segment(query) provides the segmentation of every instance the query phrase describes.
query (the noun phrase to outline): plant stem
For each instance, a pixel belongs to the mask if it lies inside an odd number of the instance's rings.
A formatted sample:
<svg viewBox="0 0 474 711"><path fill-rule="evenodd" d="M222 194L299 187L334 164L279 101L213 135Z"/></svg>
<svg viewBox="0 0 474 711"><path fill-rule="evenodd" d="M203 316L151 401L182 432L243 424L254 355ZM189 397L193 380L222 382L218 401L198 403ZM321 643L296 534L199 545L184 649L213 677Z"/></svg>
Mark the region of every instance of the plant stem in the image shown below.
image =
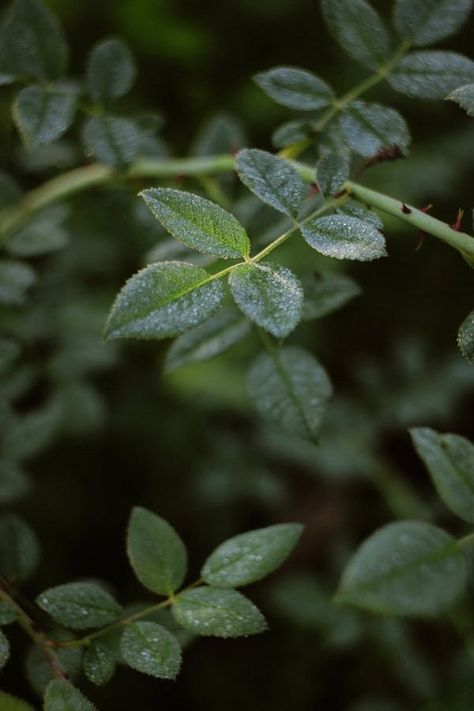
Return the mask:
<svg viewBox="0 0 474 711"><path fill-rule="evenodd" d="M360 96L379 83L386 79L398 62L410 47L410 42L404 41L400 46L388 60L382 65L371 75L340 97L334 100L331 106L325 111L314 125L314 130L318 132L322 131L327 124L341 111L349 104ZM287 158L296 158L307 148L313 144L314 138L307 138L286 147L279 152L279 156Z"/></svg>
<svg viewBox="0 0 474 711"><path fill-rule="evenodd" d="M353 196L370 207L378 209L402 220L425 233L435 236L459 251L469 263L474 260L474 238L466 233L456 231L449 225L412 206L352 182L348 180L343 187Z"/></svg>
<svg viewBox="0 0 474 711"><path fill-rule="evenodd" d="M471 533L458 540L457 544L459 548L464 549L466 549L473 545L474 545L474 533Z"/></svg>
<svg viewBox="0 0 474 711"><path fill-rule="evenodd" d="M46 637L44 633L38 629L35 623L23 608L1 584L0 586L0 599L15 611L19 623L26 633L31 639L42 651L48 663L55 678L62 679L67 679L68 675L62 667L59 659L53 649L54 643Z"/></svg>

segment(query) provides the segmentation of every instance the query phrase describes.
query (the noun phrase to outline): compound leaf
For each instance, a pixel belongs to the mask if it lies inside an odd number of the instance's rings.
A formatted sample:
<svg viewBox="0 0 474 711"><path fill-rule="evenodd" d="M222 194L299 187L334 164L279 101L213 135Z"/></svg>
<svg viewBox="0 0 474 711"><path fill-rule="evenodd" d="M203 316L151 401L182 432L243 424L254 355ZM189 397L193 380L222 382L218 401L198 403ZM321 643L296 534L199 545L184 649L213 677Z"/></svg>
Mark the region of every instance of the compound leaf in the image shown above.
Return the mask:
<svg viewBox="0 0 474 711"><path fill-rule="evenodd" d="M330 216L313 218L301 224L301 233L308 244L322 254L339 259L350 259L360 261L370 261L386 255L384 236L373 226L357 218L343 215L332 215Z"/></svg>
<svg viewBox="0 0 474 711"><path fill-rule="evenodd" d="M176 621L185 628L199 635L227 638L245 636L262 632L268 627L263 616L256 606L244 596L234 590L202 586L184 592L178 595L172 609Z"/></svg>
<svg viewBox="0 0 474 711"><path fill-rule="evenodd" d="M412 428L410 432L416 451L425 464L431 476L440 497L453 512L469 523L474 523L474 445L463 437L453 434L440 434L429 428Z"/></svg>
<svg viewBox="0 0 474 711"><path fill-rule="evenodd" d="M233 588L243 586L263 578L280 566L289 555L296 544L302 532L303 525L295 523L287 523L275 525L241 534L225 541L208 557L201 570L201 576L206 583L224 588Z"/></svg>
<svg viewBox="0 0 474 711"><path fill-rule="evenodd" d="M136 70L133 58L128 48L120 39L111 38L102 41L93 48L88 61L86 77L88 91L92 99L98 103L106 105L124 95L130 90L135 78Z"/></svg>
<svg viewBox="0 0 474 711"><path fill-rule="evenodd" d="M264 353L259 356L250 371L248 378L248 387L249 393L259 413L272 424L277 425L286 431L305 439L313 440L317 435L328 400L332 393L330 381L325 371L314 357L304 350L296 347L285 347L269 354Z"/></svg>
<svg viewBox="0 0 474 711"><path fill-rule="evenodd" d="M88 582L77 582L65 584L51 588L41 593L36 600L37 604L63 626L73 629L81 630L108 625L117 620L122 615L122 609L110 594L99 585Z"/></svg>
<svg viewBox="0 0 474 711"><path fill-rule="evenodd" d="M302 179L294 167L284 160L265 151L254 149L244 149L237 154L236 163L236 169L242 182L260 199L282 213L295 218L299 212L307 191Z"/></svg>
<svg viewBox="0 0 474 711"><path fill-rule="evenodd" d="M105 335L109 338L133 337L138 338L163 338L176 335L202 322L212 314L220 304L224 294L221 282L213 279L207 272L200 268L177 261L152 264L140 271L129 279L117 296L105 328Z"/></svg>
<svg viewBox="0 0 474 711"><path fill-rule="evenodd" d="M457 597L465 584L466 574L466 564L464 556L457 546L456 540L444 531L430 524L413 521L404 521L390 524L372 534L355 553L344 572L336 600L348 603L382 614L407 615L434 615L446 609Z"/></svg>
<svg viewBox="0 0 474 711"><path fill-rule="evenodd" d="M393 71L388 80L392 87L397 91L413 98L432 100L442 99L460 86L474 81L474 61L464 56L454 52L440 51L420 51L411 53L402 58Z"/></svg>
<svg viewBox="0 0 474 711"><path fill-rule="evenodd" d="M276 337L284 338L294 329L301 318L303 299L303 290L298 280L289 269L281 267L258 264L249 264L236 267L229 277L229 283L233 297L240 309L253 321Z"/></svg>
<svg viewBox="0 0 474 711"><path fill-rule="evenodd" d="M396 0L394 7L394 25L401 38L410 40L413 45L418 46L429 45L444 39L458 30L464 23L472 7L472 0Z"/></svg>
<svg viewBox="0 0 474 711"><path fill-rule="evenodd" d="M154 188L145 190L140 193L152 213L171 234L188 246L201 252L225 258L245 257L249 255L250 244L246 231L233 215L214 203L202 197L183 191L167 188Z"/></svg>
<svg viewBox="0 0 474 711"><path fill-rule="evenodd" d="M277 103L289 108L300 110L311 110L321 108L329 105L334 95L333 91L329 85L309 71L294 67L281 66L256 74L254 79L264 92Z"/></svg>
<svg viewBox="0 0 474 711"><path fill-rule="evenodd" d="M346 53L368 68L376 68L386 59L391 47L390 36L380 16L370 4L364 0L322 0L323 15L331 33Z"/></svg>
<svg viewBox="0 0 474 711"><path fill-rule="evenodd" d="M121 653L125 662L134 669L157 678L170 679L175 679L178 674L181 664L181 648L175 636L164 627L153 622L145 621L131 624L125 628L121 642Z"/></svg>
<svg viewBox="0 0 474 711"><path fill-rule="evenodd" d="M139 581L148 589L161 595L171 595L180 587L185 577L187 566L187 554L186 549L181 539L176 532L165 520L153 513L141 507L135 507L132 512L127 533L127 551L130 563Z"/></svg>

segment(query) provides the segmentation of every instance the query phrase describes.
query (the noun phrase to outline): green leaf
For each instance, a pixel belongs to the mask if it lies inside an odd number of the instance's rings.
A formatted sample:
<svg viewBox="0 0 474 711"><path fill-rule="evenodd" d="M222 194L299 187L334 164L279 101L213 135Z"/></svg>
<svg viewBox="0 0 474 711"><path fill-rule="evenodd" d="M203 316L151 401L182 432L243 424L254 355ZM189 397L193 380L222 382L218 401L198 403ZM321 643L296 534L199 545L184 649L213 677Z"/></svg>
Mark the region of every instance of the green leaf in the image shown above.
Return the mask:
<svg viewBox="0 0 474 711"><path fill-rule="evenodd" d="M58 250L64 247L69 242L69 234L64 224L70 214L68 206L64 204L51 205L36 213L31 221L10 237L5 246L7 251L11 254L18 257L34 257Z"/></svg>
<svg viewBox="0 0 474 711"><path fill-rule="evenodd" d="M54 679L48 685L45 695L44 711L97 711L96 707L77 689L69 682L60 679Z"/></svg>
<svg viewBox="0 0 474 711"><path fill-rule="evenodd" d="M28 678L31 685L37 694L41 696L45 693L46 688L51 680L54 678L51 666L42 649L36 645L32 645L27 653L26 662L26 669ZM81 671L81 664L82 650L79 648L56 648L55 653L62 670L63 669L73 683ZM49 638L56 641L62 641L71 639L71 633L64 630L60 632L55 631L47 633Z"/></svg>
<svg viewBox="0 0 474 711"><path fill-rule="evenodd" d="M309 71L293 67L281 66L256 74L254 80L265 93L277 103L289 108L300 110L312 110L327 106L331 103L334 93L329 85Z"/></svg>
<svg viewBox="0 0 474 711"><path fill-rule="evenodd" d="M131 54L127 46L120 39L111 38L102 41L95 46L90 55L87 66L86 79L88 92L92 99L98 103L107 105L126 94L133 84L136 73L136 68Z"/></svg>
<svg viewBox="0 0 474 711"><path fill-rule="evenodd" d="M203 586L182 592L177 598L172 608L174 617L179 624L199 635L231 638L255 634L265 631L267 627L265 619L256 606L244 596L234 590Z"/></svg>
<svg viewBox="0 0 474 711"><path fill-rule="evenodd" d="M291 217L296 218L308 191L296 169L286 161L265 151L254 149L244 149L237 154L236 161L236 169L242 182L260 199L277 210Z"/></svg>
<svg viewBox="0 0 474 711"><path fill-rule="evenodd" d="M316 137L314 127L309 121L295 120L284 123L273 132L272 137L272 142L275 147L280 149L303 140Z"/></svg>
<svg viewBox="0 0 474 711"><path fill-rule="evenodd" d="M170 679L175 679L179 672L181 664L181 648L173 634L164 627L153 622L146 621L131 624L126 627L123 634L121 644L121 650L124 661L134 669L157 678Z"/></svg>
<svg viewBox="0 0 474 711"><path fill-rule="evenodd" d="M429 428L412 428L410 432L416 451L425 464L432 478L439 496L452 511L468 523L474 523L474 445L463 437L453 434L440 434Z"/></svg>
<svg viewBox="0 0 474 711"><path fill-rule="evenodd" d="M127 533L127 551L131 566L140 582L148 589L161 595L169 596L179 589L185 577L187 568L187 554L186 549L181 539L176 532L165 520L153 513L143 508L135 507L132 512Z"/></svg>
<svg viewBox="0 0 474 711"><path fill-rule="evenodd" d="M21 518L15 514L8 513L0 516L0 569L2 577L14 581L22 581L30 576L39 563L40 553L39 545L35 534L29 525Z"/></svg>
<svg viewBox="0 0 474 711"><path fill-rule="evenodd" d="M369 157L374 155L384 148L396 145L402 153L406 153L410 142L409 130L405 121L398 111L381 105L359 101L354 101L342 112L339 122L344 138L353 150L364 157Z"/></svg>
<svg viewBox="0 0 474 711"><path fill-rule="evenodd" d="M15 610L6 603L0 601L0 626L10 624L16 621L17 617Z"/></svg>
<svg viewBox="0 0 474 711"><path fill-rule="evenodd" d="M245 337L250 331L250 323L236 308L223 308L204 322L175 339L167 353L165 364L165 370L169 372L181 366L203 361L214 357L225 351Z"/></svg>
<svg viewBox="0 0 474 711"><path fill-rule="evenodd" d="M83 141L87 152L103 163L122 169L128 166L137 155L140 137L135 123L128 119L110 115L104 115L86 119L82 133Z"/></svg>
<svg viewBox="0 0 474 711"><path fill-rule="evenodd" d="M410 97L419 99L434 100L443 99L454 90L464 84L468 84L474 80L474 61L454 52L438 51L420 51L411 53L402 58L393 71L388 80L393 89Z"/></svg>
<svg viewBox="0 0 474 711"><path fill-rule="evenodd" d="M50 143L58 138L68 130L73 122L75 114L77 101L77 91L66 87L62 88L58 85L53 87L31 86L22 89L18 95L13 105L13 118L25 145L30 150L35 149L40 145Z"/></svg>
<svg viewBox="0 0 474 711"><path fill-rule="evenodd" d="M18 698L4 692L0 690L0 708L4 711L35 711L32 706L26 702Z"/></svg>
<svg viewBox="0 0 474 711"><path fill-rule="evenodd" d="M451 94L446 98L455 102L462 108L471 116L474 116L474 83L464 86L460 87L451 92Z"/></svg>
<svg viewBox="0 0 474 711"><path fill-rule="evenodd" d="M295 328L301 318L303 299L303 290L297 278L286 268L264 264L247 264L237 266L230 275L229 284L234 300L242 311L253 321L276 337L284 338Z"/></svg>
<svg viewBox="0 0 474 711"><path fill-rule="evenodd" d="M18 305L24 302L26 298L26 292L34 283L36 279L35 272L27 265L17 261L9 260L0 260L0 303Z"/></svg>
<svg viewBox="0 0 474 711"><path fill-rule="evenodd" d="M206 559L201 571L201 576L206 583L224 588L233 588L243 586L263 578L280 566L289 555L295 546L303 530L303 525L294 523L287 523L275 525L241 534L225 541Z"/></svg>
<svg viewBox="0 0 474 711"><path fill-rule="evenodd" d="M313 218L304 222L301 226L301 233L308 244L322 254L339 259L348 259L360 261L370 261L386 255L384 236L375 228L369 224L351 216L332 215L330 216Z"/></svg>
<svg viewBox="0 0 474 711"><path fill-rule="evenodd" d="M153 214L174 237L188 246L201 252L225 258L248 257L250 245L247 233L234 216L219 206L204 198L187 192L166 188L145 189L140 194Z"/></svg>
<svg viewBox="0 0 474 711"><path fill-rule="evenodd" d="M345 52L365 66L374 69L384 62L390 52L391 42L389 34L382 19L372 6L364 0L322 0L322 9L324 18L331 33Z"/></svg>
<svg viewBox="0 0 474 711"><path fill-rule="evenodd" d="M349 160L347 154L341 153L329 152L320 158L317 164L316 171L316 177L318 185L321 191L326 197L330 197L339 191L349 176Z"/></svg>
<svg viewBox="0 0 474 711"><path fill-rule="evenodd" d="M457 342L461 352L467 359L470 363L474 364L474 309L468 315L461 325L458 332Z"/></svg>
<svg viewBox="0 0 474 711"><path fill-rule="evenodd" d="M88 680L94 684L100 686L106 684L113 677L116 666L116 657L115 650L111 648L104 639L98 639L93 641L88 645L83 658L83 667L84 673Z"/></svg>
<svg viewBox="0 0 474 711"><path fill-rule="evenodd" d="M197 156L206 156L217 155L234 152L234 153L246 144L246 139L245 134L240 123L234 116L224 113L218 113L213 116L200 127L192 145L191 154Z"/></svg>
<svg viewBox="0 0 474 711"><path fill-rule="evenodd" d="M464 556L457 547L456 540L444 531L430 524L412 521L404 521L390 524L377 531L363 543L353 556L344 572L336 600L348 603L382 614L407 615L435 615L446 609L459 595L466 581L466 564Z"/></svg>
<svg viewBox="0 0 474 711"><path fill-rule="evenodd" d="M63 33L56 16L52 14L48 7L37 0L15 0L5 15L0 31L0 69L19 77L31 77L40 81L55 79L65 72L67 61L67 48Z"/></svg>
<svg viewBox="0 0 474 711"><path fill-rule="evenodd" d="M304 300L302 316L304 320L309 320L322 317L339 309L361 293L360 287L348 276L334 272L321 272L309 275L302 279L304 291Z"/></svg>
<svg viewBox="0 0 474 711"><path fill-rule="evenodd" d="M215 311L222 301L224 293L222 284L202 269L182 262L164 262L150 265L130 278L119 293L111 310L105 329L105 335L109 338L133 337L138 338L163 338L176 335L204 321Z"/></svg>
<svg viewBox="0 0 474 711"><path fill-rule="evenodd" d="M51 588L43 592L38 596L36 601L39 606L63 626L73 629L81 630L105 626L117 620L122 615L122 609L110 594L99 585L87 582L79 582L65 584Z"/></svg>
<svg viewBox="0 0 474 711"><path fill-rule="evenodd" d="M394 25L401 38L410 40L413 45L418 46L429 45L444 39L458 30L465 22L472 7L472 0L396 0L394 7Z"/></svg>
<svg viewBox="0 0 474 711"><path fill-rule="evenodd" d="M287 431L304 439L314 439L317 434L329 399L332 393L331 384L325 371L312 355L298 347L285 347L269 354L264 353L259 356L248 374L248 389L258 411L265 419Z"/></svg>
<svg viewBox="0 0 474 711"><path fill-rule="evenodd" d="M8 660L10 655L10 645L8 639L4 633L4 632L0 630L0 670L4 667Z"/></svg>
<svg viewBox="0 0 474 711"><path fill-rule="evenodd" d="M356 201L350 200L337 209L337 214L345 214L359 219L371 225L379 230L382 230L384 225L378 214L365 207Z"/></svg>

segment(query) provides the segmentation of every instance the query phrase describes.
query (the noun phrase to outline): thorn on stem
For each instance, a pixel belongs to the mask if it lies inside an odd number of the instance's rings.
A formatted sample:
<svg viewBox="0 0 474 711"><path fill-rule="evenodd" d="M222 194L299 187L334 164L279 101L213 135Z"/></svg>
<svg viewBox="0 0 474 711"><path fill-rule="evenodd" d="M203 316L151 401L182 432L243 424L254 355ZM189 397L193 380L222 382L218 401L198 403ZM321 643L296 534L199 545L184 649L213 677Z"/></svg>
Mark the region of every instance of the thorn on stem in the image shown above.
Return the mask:
<svg viewBox="0 0 474 711"><path fill-rule="evenodd" d="M456 231L460 231L462 225L462 221L464 213L464 209L459 209L458 212L457 217L454 223L450 225L451 228Z"/></svg>
<svg viewBox="0 0 474 711"><path fill-rule="evenodd" d="M404 203L402 203L402 205L401 209L404 214L411 214L412 212L412 210Z"/></svg>

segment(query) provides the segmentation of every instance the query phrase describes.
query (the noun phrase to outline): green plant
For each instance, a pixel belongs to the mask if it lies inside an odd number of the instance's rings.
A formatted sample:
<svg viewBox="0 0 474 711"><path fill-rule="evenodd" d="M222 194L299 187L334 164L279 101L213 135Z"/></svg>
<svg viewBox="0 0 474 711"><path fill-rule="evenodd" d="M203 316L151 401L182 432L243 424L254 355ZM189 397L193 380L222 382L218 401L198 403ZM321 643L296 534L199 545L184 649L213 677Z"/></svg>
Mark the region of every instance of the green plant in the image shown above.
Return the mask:
<svg viewBox="0 0 474 711"><path fill-rule="evenodd" d="M115 206L142 232L149 246L148 264L128 280L117 295L104 328L106 340L175 338L163 361L166 373L215 357L246 339L260 345L246 376L248 394L266 427L315 457L324 455L324 420L333 389L325 369L308 349L285 342L299 325L335 311L360 293L358 285L346 275L324 269L315 274L300 255L290 267L273 263L280 250L302 237L306 249L334 259L370 262L387 255L381 215L394 217L455 249L470 268L474 267L474 237L461 230L461 214L451 226L404 201L360 184L360 175L373 166L408 156L411 132L396 109L360 99L383 80L402 95L423 100L451 99L473 114L474 61L452 51L419 49L445 39L462 26L473 4L467 0L395 0L392 30L365 0L321 0L323 15L330 33L349 56L372 73L341 96L311 71L283 66L256 74L256 84L279 105L305 114L279 127L272 136L277 154L252 147L230 152L232 123L218 119L189 158L169 158L159 133L161 117L143 112L128 117L115 112L115 104L131 89L137 69L124 42L111 37L93 47L82 81L67 78L67 46L57 19L37 0L15 0L6 12L0 30L0 84L22 87L13 99L12 117L25 148L22 161L29 170L50 170L59 163L69 168L23 194L13 177L3 173L0 180L0 238L7 255L0 263L0 296L5 334L0 341L1 417L0 501L8 506L27 493L31 481L22 467L65 431L81 435L103 417L103 404L92 383L95 373L110 370L122 356L115 343L102 343L96 334L111 294L99 282L105 262L113 258L114 247L91 253L92 294L72 284L81 266L59 260L40 290L43 301L31 308L27 293L35 282L35 260L68 247L68 221L89 229L79 202L83 191L91 190L99 221L108 222L108 188L119 197ZM139 582L165 600L124 612L104 585L88 580L49 588L36 598L36 607L49 615L46 630L40 629L15 589L36 567L40 547L25 520L8 512L0 520L1 624L19 623L37 646L27 662L34 689L45 696L45 710L94 708L70 682L82 667L88 680L98 685L109 681L119 658L134 669L161 678L174 678L179 670L182 646L194 635L236 637L263 631L266 622L256 606L234 589L262 578L282 563L300 537L300 524L277 524L226 540L205 562L198 581L183 589L187 553L177 533L161 518L140 507L132 513L127 539L129 559ZM455 603L466 584L465 552L473 540L472 533L457 539L428 521L410 520L387 525L363 543L346 568L335 600L389 615L439 614ZM415 447L426 464L443 502L467 523L473 523L474 449L467 439L419 427L411 430ZM427 513L417 494L394 477L376 473L373 478L396 517L420 519ZM40 369L17 363L22 349L28 355L53 333L59 344ZM459 327L458 347L471 364L474 357L474 310ZM46 401L25 413L22 403L47 379L52 389ZM57 283L71 290L73 298L66 308L53 302ZM9 641L0 631L0 662L9 659ZM176 188L177 176L185 176L194 192ZM235 171L243 188L222 182ZM67 630L94 630L72 639ZM62 142L68 132L79 141ZM148 186L159 178L165 186ZM352 428L352 404L347 418Z"/></svg>

